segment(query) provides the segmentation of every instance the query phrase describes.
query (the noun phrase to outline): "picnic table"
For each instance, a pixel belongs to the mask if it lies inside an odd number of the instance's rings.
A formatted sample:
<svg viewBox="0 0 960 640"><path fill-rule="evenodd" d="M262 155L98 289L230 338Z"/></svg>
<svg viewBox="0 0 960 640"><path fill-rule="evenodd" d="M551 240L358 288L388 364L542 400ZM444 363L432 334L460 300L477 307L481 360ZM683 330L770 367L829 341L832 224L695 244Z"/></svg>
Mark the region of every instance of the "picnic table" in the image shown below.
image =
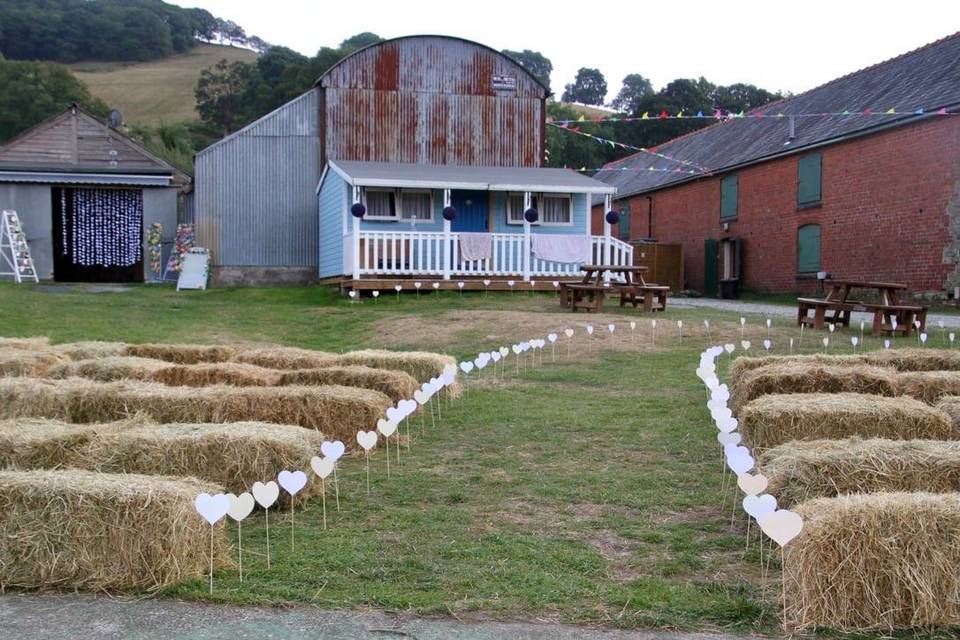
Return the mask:
<svg viewBox="0 0 960 640"><path fill-rule="evenodd" d="M827 323L849 327L851 313L855 310L861 310L873 313L873 335L878 336L885 332L902 333L907 336L912 335L915 320L920 322L920 330L924 331L928 307L917 305L903 304L902 293L908 289L907 285L899 283L855 280L831 279L824 282L830 288L824 298L798 298L798 325L810 326L816 329L823 329ZM851 294L857 290L875 290L879 295L880 302L874 303L850 298Z"/></svg>
<svg viewBox="0 0 960 640"><path fill-rule="evenodd" d="M602 307L606 294L613 286L605 282L607 273L613 276L621 275L624 281L613 284L619 290L621 307L631 301L634 307L641 301L647 311L662 310L666 308L666 296L669 291L669 287L648 283L644 280L643 275L649 269L643 266L605 265L582 265L583 277L580 283L561 283L561 306L569 307L575 312L579 309L599 311Z"/></svg>

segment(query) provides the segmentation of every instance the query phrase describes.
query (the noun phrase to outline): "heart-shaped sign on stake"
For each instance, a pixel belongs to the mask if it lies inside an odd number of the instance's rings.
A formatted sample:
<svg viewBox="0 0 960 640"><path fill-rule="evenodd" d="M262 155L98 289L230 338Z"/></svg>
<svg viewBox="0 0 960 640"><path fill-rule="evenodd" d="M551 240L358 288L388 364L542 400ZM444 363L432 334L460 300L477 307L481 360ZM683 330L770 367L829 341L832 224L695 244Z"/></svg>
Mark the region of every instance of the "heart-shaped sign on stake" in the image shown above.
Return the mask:
<svg viewBox="0 0 960 640"><path fill-rule="evenodd" d="M320 449L323 456L330 460L334 464L341 458L345 452L345 444L338 440L336 441L324 441L321 445Z"/></svg>
<svg viewBox="0 0 960 640"><path fill-rule="evenodd" d="M615 330L616 326L614 323L611 323L607 325L607 326L609 333L613 334Z"/></svg>
<svg viewBox="0 0 960 640"><path fill-rule="evenodd" d="M256 502L264 508L265 512L266 547L267 567L269 569L271 565L271 560L269 530L269 507L275 503L279 496L279 487L277 483L271 480L266 483L259 482L255 482L252 487L251 492Z"/></svg>
<svg viewBox="0 0 960 640"><path fill-rule="evenodd" d="M473 370L474 366L473 362L465 361L460 363L460 368L465 374L469 374Z"/></svg>
<svg viewBox="0 0 960 640"><path fill-rule="evenodd" d="M304 488L307 482L307 476L303 471L297 470L296 471L282 470L278 475L278 483L291 497L290 505L291 527L291 552L295 547L295 540L294 503L293 498L298 492Z"/></svg>
<svg viewBox="0 0 960 640"><path fill-rule="evenodd" d="M759 522L759 519L762 515L776 511L777 501L771 494L754 495L746 495L742 502L744 511Z"/></svg>
<svg viewBox="0 0 960 640"><path fill-rule="evenodd" d="M375 300L379 297L380 293L378 290L373 290L372 293L372 295Z"/></svg>
<svg viewBox="0 0 960 640"><path fill-rule="evenodd" d="M727 459L728 466L734 474L738 476L751 470L754 466L755 462L752 456L748 454L738 454L733 457Z"/></svg>
<svg viewBox="0 0 960 640"><path fill-rule="evenodd" d="M919 334L919 339L922 344L926 343L928 338L928 334L924 332L923 332Z"/></svg>
<svg viewBox="0 0 960 640"><path fill-rule="evenodd" d="M351 301L354 301L357 297L357 291L353 290L352 290L348 292L348 296L350 297Z"/></svg>
<svg viewBox="0 0 960 640"><path fill-rule="evenodd" d="M359 445L364 449L366 465L367 495L370 495L370 480L369 457L369 453L372 448L376 446L378 437L376 430L367 431L359 430L357 434L356 438Z"/></svg>
<svg viewBox="0 0 960 640"><path fill-rule="evenodd" d="M315 474L321 479L322 513L323 529L327 530L327 523L325 503L325 480L330 474L334 472L335 466L333 462L328 458L321 458L315 456L311 458L310 465Z"/></svg>
<svg viewBox="0 0 960 640"><path fill-rule="evenodd" d="M742 340L741 342L741 346L744 351L748 351L750 349L751 343L750 341L746 340Z"/></svg>
<svg viewBox="0 0 960 640"><path fill-rule="evenodd" d="M855 350L859 343L859 337L857 336L852 336L851 339L851 343Z"/></svg>
<svg viewBox="0 0 960 640"><path fill-rule="evenodd" d="M429 398L427 394L420 389L416 389L414 393L414 399L420 406L425 405Z"/></svg>
<svg viewBox="0 0 960 640"><path fill-rule="evenodd" d="M564 330L564 334L569 338L573 336L574 332L574 330L570 328L568 328Z"/></svg>
<svg viewBox="0 0 960 640"><path fill-rule="evenodd" d="M755 474L745 473L738 476L737 483L740 489L748 496L752 495L755 496L764 492L768 485L768 478L762 474Z"/></svg>
<svg viewBox="0 0 960 640"><path fill-rule="evenodd" d="M230 498L225 494L219 494L211 495L207 493L201 493L195 499L195 507L199 514L211 525L210 544L210 562L209 585L210 594L213 594L213 573L214 525L228 513L230 505Z"/></svg>
<svg viewBox="0 0 960 640"><path fill-rule="evenodd" d="M803 524L802 517L791 511L784 509L766 512L757 518L758 523L762 531L779 545L783 547L802 532Z"/></svg>
<svg viewBox="0 0 960 640"><path fill-rule="evenodd" d="M769 339L764 339L762 343L766 351L770 351L772 345L772 341Z"/></svg>
<svg viewBox="0 0 960 640"><path fill-rule="evenodd" d="M390 410L388 409L387 414L389 419L379 419L376 425L377 430L383 435L385 440L387 477L389 478L391 473L390 468L390 455L389 450L390 442L389 438L397 431L398 424L394 419L390 417ZM397 409L397 414L399 414L401 410Z"/></svg>
<svg viewBox="0 0 960 640"><path fill-rule="evenodd" d="M724 349L727 354L732 354L732 353L735 349L735 345L731 343L728 343L724 345Z"/></svg>
<svg viewBox="0 0 960 640"><path fill-rule="evenodd" d="M594 331L594 329L592 325L588 324L586 327L586 332L589 334L587 335L592 335Z"/></svg>
<svg viewBox="0 0 960 640"><path fill-rule="evenodd" d="M723 431L717 433L717 439L720 444L725 447L728 445L738 445L741 441L741 434L734 432L721 432Z"/></svg>
<svg viewBox="0 0 960 640"><path fill-rule="evenodd" d="M239 581L243 583L242 546L242 520L249 516L255 506L255 499L249 492L245 492L238 496L231 493L227 494L229 502L228 516L237 522L238 534L238 569Z"/></svg>
<svg viewBox="0 0 960 640"><path fill-rule="evenodd" d="M889 349L891 345L891 343L889 339L885 339L884 342L884 347L885 349Z"/></svg>

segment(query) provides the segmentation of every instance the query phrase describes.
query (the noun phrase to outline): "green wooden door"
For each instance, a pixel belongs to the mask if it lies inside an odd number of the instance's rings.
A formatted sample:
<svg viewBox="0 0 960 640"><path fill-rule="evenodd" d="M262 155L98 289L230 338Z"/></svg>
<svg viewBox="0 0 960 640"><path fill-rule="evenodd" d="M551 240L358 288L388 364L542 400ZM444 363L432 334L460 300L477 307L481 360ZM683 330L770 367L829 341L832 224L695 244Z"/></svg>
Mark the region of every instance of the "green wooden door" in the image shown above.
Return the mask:
<svg viewBox="0 0 960 640"><path fill-rule="evenodd" d="M718 268L719 242L714 239L705 239L704 278L703 292L706 297L716 297L718 294Z"/></svg>

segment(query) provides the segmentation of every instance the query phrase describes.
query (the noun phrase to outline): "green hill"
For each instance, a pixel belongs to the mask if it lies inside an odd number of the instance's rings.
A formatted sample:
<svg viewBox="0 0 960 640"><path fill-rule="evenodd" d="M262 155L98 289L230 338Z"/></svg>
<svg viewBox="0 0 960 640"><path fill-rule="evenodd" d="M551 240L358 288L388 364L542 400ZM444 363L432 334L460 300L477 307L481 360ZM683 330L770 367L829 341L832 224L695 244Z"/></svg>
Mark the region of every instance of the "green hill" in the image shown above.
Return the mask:
<svg viewBox="0 0 960 640"><path fill-rule="evenodd" d="M259 55L246 49L210 44L199 44L189 52L145 63L80 62L69 65L74 74L88 86L93 95L103 100L109 107L119 109L128 123L150 124L196 120L194 90L202 70L215 64L221 60L251 62Z"/></svg>

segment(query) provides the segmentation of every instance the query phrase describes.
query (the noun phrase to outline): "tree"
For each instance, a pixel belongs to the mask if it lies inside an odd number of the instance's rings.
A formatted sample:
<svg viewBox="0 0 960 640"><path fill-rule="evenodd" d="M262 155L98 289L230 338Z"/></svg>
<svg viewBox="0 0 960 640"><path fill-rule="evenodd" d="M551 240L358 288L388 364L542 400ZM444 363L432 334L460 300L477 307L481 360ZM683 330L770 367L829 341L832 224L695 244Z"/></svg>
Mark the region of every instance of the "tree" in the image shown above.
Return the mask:
<svg viewBox="0 0 960 640"><path fill-rule="evenodd" d="M603 105L607 91L607 84L603 75L598 69L590 68L579 68L574 83L566 85L562 98L562 102L574 102L589 105Z"/></svg>
<svg viewBox="0 0 960 640"><path fill-rule="evenodd" d="M224 59L215 65L202 71L195 92L197 108L202 120L218 128L226 135L238 129L247 122L244 106L243 95L256 66L239 62L229 63Z"/></svg>
<svg viewBox="0 0 960 640"><path fill-rule="evenodd" d="M382 42L383 38L372 32L362 32L346 39L341 42L339 46L340 50L345 50L354 51L376 43Z"/></svg>
<svg viewBox="0 0 960 640"><path fill-rule="evenodd" d="M640 74L633 73L624 77L623 82L623 86L611 104L611 107L619 112L631 114L636 113L637 108L642 100L654 94L654 92L651 82Z"/></svg>
<svg viewBox="0 0 960 640"><path fill-rule="evenodd" d="M0 58L0 105L0 143L36 124L63 111L72 103L76 102L88 111L103 118L109 109L102 101L91 96L87 88L64 67L51 63L28 61L7 61Z"/></svg>
<svg viewBox="0 0 960 640"><path fill-rule="evenodd" d="M536 78L549 90L550 88L550 76L553 69L552 62L539 52L526 49L522 51L513 51L505 49L501 52L511 58Z"/></svg>
<svg viewBox="0 0 960 640"><path fill-rule="evenodd" d="M749 110L781 98L781 94L773 93L750 84L738 83L733 85L717 87L713 94L713 108L721 109L725 112L731 111L736 112Z"/></svg>

